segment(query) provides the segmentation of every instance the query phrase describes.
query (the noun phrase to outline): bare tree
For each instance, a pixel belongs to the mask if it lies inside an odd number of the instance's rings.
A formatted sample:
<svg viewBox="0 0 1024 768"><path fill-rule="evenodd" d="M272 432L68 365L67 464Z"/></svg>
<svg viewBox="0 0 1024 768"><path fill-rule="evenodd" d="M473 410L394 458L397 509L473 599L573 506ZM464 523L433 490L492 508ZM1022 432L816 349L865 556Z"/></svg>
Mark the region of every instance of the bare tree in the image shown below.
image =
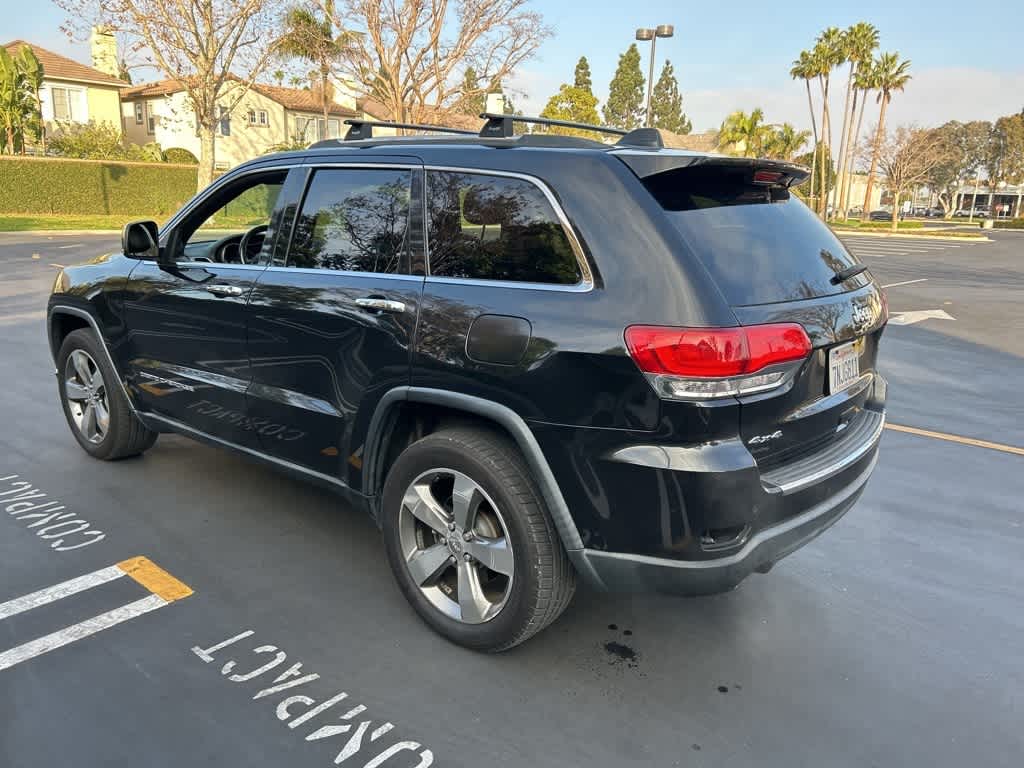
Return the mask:
<svg viewBox="0 0 1024 768"><path fill-rule="evenodd" d="M238 105L270 60L276 12L268 0L53 0L70 15L64 29L72 34L95 24L118 32L147 63L157 67L185 90L194 113L200 140L200 160L198 170L198 185L200 190L212 181L214 168L214 145L217 126Z"/></svg>
<svg viewBox="0 0 1024 768"><path fill-rule="evenodd" d="M480 83L497 83L508 77L521 62L530 57L551 33L538 13L528 10L525 0L338 0L336 26L347 31L351 42L340 52L342 75L365 86L368 92L385 105L391 119L402 121L421 121L456 106L466 98L464 72L472 67Z"/></svg>
<svg viewBox="0 0 1024 768"><path fill-rule="evenodd" d="M911 188L928 182L934 169L948 161L952 148L944 133L937 129L921 129L911 126L898 128L879 143L877 151L878 163L886 179L886 184L893 197L892 230L897 229L901 199Z"/></svg>

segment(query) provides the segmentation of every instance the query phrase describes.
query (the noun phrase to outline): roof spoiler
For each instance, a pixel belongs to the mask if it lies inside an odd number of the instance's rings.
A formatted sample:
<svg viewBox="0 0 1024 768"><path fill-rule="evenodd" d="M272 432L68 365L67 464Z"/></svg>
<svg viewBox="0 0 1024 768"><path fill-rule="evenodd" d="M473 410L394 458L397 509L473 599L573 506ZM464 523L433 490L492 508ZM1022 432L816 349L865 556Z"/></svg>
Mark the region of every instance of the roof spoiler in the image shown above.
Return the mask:
<svg viewBox="0 0 1024 768"><path fill-rule="evenodd" d="M733 169L749 169L752 183L773 186L791 187L801 184L809 177L810 170L803 166L779 160L695 154L676 154L668 152L648 153L636 153L621 151L612 152L627 165L641 179L670 171L691 167Z"/></svg>

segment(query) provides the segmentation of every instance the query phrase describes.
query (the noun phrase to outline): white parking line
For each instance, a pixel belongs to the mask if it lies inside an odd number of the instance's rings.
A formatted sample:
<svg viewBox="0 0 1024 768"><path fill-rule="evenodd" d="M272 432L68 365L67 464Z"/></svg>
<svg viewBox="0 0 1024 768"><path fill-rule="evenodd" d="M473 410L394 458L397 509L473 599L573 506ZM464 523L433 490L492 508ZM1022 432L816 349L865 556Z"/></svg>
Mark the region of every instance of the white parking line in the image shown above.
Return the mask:
<svg viewBox="0 0 1024 768"><path fill-rule="evenodd" d="M43 636L0 653L0 671L54 650L189 596L194 592L186 585L144 557L136 557L5 602L0 605L0 620L56 601L123 577L128 576L152 593L145 597Z"/></svg>
<svg viewBox="0 0 1024 768"><path fill-rule="evenodd" d="M0 604L0 620L92 588L124 576L125 572L117 566L113 565L69 580L8 601Z"/></svg>
<svg viewBox="0 0 1024 768"><path fill-rule="evenodd" d="M91 618L11 649L0 654L0 672L17 664L64 646L168 604L164 599L157 595L153 594L136 601Z"/></svg>
<svg viewBox="0 0 1024 768"><path fill-rule="evenodd" d="M66 249L73 248L82 247L83 244L79 243L75 244L73 244L58 246L58 249Z"/></svg>
<svg viewBox="0 0 1024 768"><path fill-rule="evenodd" d="M917 283L924 282L928 280L927 278L922 278L918 279L909 280L890 284L883 285L882 288L888 288L895 287Z"/></svg>

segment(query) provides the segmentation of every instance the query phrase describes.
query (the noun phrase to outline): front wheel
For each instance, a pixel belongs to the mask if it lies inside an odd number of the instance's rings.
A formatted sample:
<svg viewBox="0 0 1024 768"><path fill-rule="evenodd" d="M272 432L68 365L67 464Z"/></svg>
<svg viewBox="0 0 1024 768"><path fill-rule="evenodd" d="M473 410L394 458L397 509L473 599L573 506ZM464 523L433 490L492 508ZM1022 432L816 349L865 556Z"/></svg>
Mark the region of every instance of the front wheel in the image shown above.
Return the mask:
<svg viewBox="0 0 1024 768"><path fill-rule="evenodd" d="M455 643L477 650L496 652L512 648L553 622L569 603L575 588L575 573L563 549L540 494L519 451L505 437L484 429L459 427L436 432L409 446L398 458L388 474L383 493L383 532L388 559L401 591L427 624Z"/></svg>
<svg viewBox="0 0 1024 768"><path fill-rule="evenodd" d="M129 403L117 382L117 373L113 370L99 341L92 332L86 329L79 329L69 333L61 345L57 361L60 400L67 420L74 436L84 450L95 458L111 460L139 454L151 447L157 438L157 433L147 428L132 411Z"/></svg>

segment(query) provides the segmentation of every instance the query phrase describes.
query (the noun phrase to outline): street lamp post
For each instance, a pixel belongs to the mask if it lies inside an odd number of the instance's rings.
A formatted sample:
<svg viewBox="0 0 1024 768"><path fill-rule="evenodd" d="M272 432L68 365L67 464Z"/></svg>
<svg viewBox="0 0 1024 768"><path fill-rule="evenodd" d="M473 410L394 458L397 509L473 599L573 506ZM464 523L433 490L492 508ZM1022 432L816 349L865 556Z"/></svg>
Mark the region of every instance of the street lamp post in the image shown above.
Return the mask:
<svg viewBox="0 0 1024 768"><path fill-rule="evenodd" d="M651 40L651 47L646 104L646 127L652 127L652 97L656 42L657 38L668 38L673 36L675 28L671 25L660 25L655 28L637 28L636 33L636 40L642 41Z"/></svg>

